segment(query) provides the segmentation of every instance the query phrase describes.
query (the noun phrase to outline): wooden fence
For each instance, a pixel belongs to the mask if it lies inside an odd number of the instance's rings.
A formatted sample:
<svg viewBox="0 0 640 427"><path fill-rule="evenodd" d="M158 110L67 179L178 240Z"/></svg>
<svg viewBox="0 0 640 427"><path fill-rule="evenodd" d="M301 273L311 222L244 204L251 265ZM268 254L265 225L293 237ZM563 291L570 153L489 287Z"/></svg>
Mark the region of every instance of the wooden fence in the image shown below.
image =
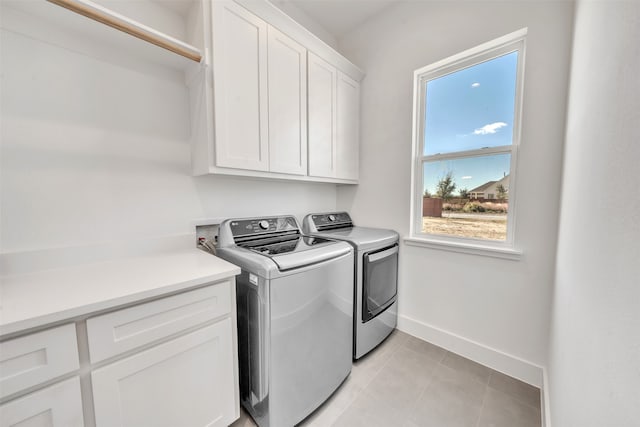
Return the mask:
<svg viewBox="0 0 640 427"><path fill-rule="evenodd" d="M443 200L438 198L432 198L424 197L423 200L422 212L423 216L436 217L442 217Z"/></svg>

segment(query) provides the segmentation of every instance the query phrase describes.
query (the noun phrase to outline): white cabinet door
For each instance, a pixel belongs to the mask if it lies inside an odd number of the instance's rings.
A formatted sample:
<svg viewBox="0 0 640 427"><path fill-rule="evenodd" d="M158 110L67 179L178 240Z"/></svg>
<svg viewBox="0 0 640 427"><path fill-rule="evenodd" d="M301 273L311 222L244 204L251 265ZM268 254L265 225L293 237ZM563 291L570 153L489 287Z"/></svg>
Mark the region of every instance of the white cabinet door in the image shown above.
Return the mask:
<svg viewBox="0 0 640 427"><path fill-rule="evenodd" d="M336 68L309 51L308 58L308 128L309 176L334 178L336 174L336 96L337 74Z"/></svg>
<svg viewBox="0 0 640 427"><path fill-rule="evenodd" d="M235 391L233 349L232 320L227 318L216 323L101 368L92 373L93 396L97 426L113 427L120 426L136 427L205 426L227 426L234 421L238 403Z"/></svg>
<svg viewBox="0 0 640 427"><path fill-rule="evenodd" d="M262 171L267 171L269 167L268 149L267 72L267 23L232 1L217 0L212 2L214 107L215 119L215 166Z"/></svg>
<svg viewBox="0 0 640 427"><path fill-rule="evenodd" d="M336 178L357 180L359 171L359 112L360 108L359 83L338 70L337 89L337 168Z"/></svg>
<svg viewBox="0 0 640 427"><path fill-rule="evenodd" d="M0 406L0 427L80 427L84 425L79 378L75 377L11 401Z"/></svg>
<svg viewBox="0 0 640 427"><path fill-rule="evenodd" d="M279 31L273 27L268 26L268 97L269 119L269 147L270 171L290 174L307 175L307 102L306 49L301 45Z"/></svg>

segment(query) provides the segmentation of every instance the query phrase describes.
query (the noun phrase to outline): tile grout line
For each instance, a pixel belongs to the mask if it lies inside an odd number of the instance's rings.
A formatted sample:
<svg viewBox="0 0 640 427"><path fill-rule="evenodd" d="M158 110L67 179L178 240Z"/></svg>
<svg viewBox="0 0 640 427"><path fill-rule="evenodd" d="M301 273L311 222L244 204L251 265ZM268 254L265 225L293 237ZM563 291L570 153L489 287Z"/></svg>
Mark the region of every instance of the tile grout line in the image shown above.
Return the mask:
<svg viewBox="0 0 640 427"><path fill-rule="evenodd" d="M362 389L358 391L357 395L351 399L347 405L342 409L331 423L333 427L340 418L353 404L357 400L360 395L369 385L380 373L384 367L388 364L393 357L394 353L404 344L400 344L389 350L389 355L386 359L376 371L374 375L372 375L368 381L362 385Z"/></svg>
<svg viewBox="0 0 640 427"><path fill-rule="evenodd" d="M490 379L493 374L494 370L483 365L479 364L479 365L484 367L488 369L489 371L489 376L486 381L484 381L476 376L469 372L465 372L469 375L470 375L470 379L486 387L490 387L489 386ZM454 368L445 364L441 362L440 363L441 365L446 368L459 372L458 368ZM452 353L448 351L446 352L449 353L459 356L455 353ZM443 357L442 362L445 358ZM478 362L475 362L471 361L471 362L476 363Z"/></svg>
<svg viewBox="0 0 640 427"><path fill-rule="evenodd" d="M483 412L485 408L485 404L488 394L488 387L489 389L488 382L485 386L484 390L483 399L480 410L478 416L475 426L475 427L479 427L481 418L482 418Z"/></svg>
<svg viewBox="0 0 640 427"><path fill-rule="evenodd" d="M410 416L414 413L417 408L422 397L426 392L428 388L432 385L436 369L437 369L438 364L436 364L432 370L429 379L426 383L424 387L423 387L416 400L411 411L409 412L408 416L409 417L404 420L406 425L408 421L412 421Z"/></svg>
<svg viewBox="0 0 640 427"><path fill-rule="evenodd" d="M491 386L491 380L495 373L499 373L503 375L506 375L492 369L490 373L489 379L486 385L493 390L501 393L508 396L521 403L525 405L542 413L542 407L537 407L527 402L516 394L512 393L508 393L495 387ZM540 401L541 392L539 391L538 399ZM521 381L514 378L507 375L507 377L512 378L518 381Z"/></svg>
<svg viewBox="0 0 640 427"><path fill-rule="evenodd" d="M493 369L489 372L489 376L485 385L482 403L481 406L476 423L475 427L479 427L485 407L486 400L489 393L489 385L494 374L494 373Z"/></svg>
<svg viewBox="0 0 640 427"><path fill-rule="evenodd" d="M448 352L449 351L442 349L444 350L443 355L439 358L441 359L432 358L417 350L407 347L403 345L402 347L403 347L407 350L412 352L413 353L421 355L424 355L435 362L436 362L437 365L440 364L445 357Z"/></svg>
<svg viewBox="0 0 640 427"><path fill-rule="evenodd" d="M541 407L537 407L525 401L512 393L508 393L504 391L491 386L492 385L488 385L488 387L492 389L494 391L500 393L513 399L519 403L520 403L528 407L536 410L541 412Z"/></svg>
<svg viewBox="0 0 640 427"><path fill-rule="evenodd" d="M529 403L523 398L520 397L517 393L513 393L502 390L491 385L491 380L495 374L499 374L504 375L511 379L522 382L516 378L512 377L508 375L495 370L484 365L480 364L482 366L486 367L489 371L489 376L487 380L486 385L493 390L510 397L519 402L529 407L538 411L541 411L541 407L542 406L538 407ZM539 390L539 397L541 394ZM454 355L457 353L453 353Z"/></svg>
<svg viewBox="0 0 640 427"><path fill-rule="evenodd" d="M333 427L340 418L352 405L355 401L359 395L359 392L357 396L352 399L351 398L349 402L340 412L339 410L334 420L332 420L330 425ZM310 427L312 427L314 423L312 422Z"/></svg>
<svg viewBox="0 0 640 427"><path fill-rule="evenodd" d="M393 357L395 353L399 350L400 347L404 347L404 342L393 347L389 350L389 354L390 353L386 359L381 365L374 376L373 377L377 376L382 370L383 368L387 366ZM367 387L368 385L370 383L367 383Z"/></svg>

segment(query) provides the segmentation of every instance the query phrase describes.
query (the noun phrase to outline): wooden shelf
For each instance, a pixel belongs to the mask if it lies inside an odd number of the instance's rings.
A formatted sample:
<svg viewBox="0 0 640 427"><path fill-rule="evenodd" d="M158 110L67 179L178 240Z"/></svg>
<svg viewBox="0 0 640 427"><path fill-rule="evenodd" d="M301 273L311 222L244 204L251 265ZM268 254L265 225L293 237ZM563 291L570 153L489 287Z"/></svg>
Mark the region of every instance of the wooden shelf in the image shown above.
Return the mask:
<svg viewBox="0 0 640 427"><path fill-rule="evenodd" d="M97 51L105 48L129 53L135 56L175 68L183 69L197 63L202 63L202 52L196 47L93 2L87 0L3 1L3 6L26 14L60 30L98 42L95 47ZM27 19L13 20L3 19L2 27L21 33L34 33L32 27L25 31Z"/></svg>
<svg viewBox="0 0 640 427"><path fill-rule="evenodd" d="M196 48L172 37L162 33L92 2L85 0L46 0L52 3L61 6L74 12L116 29L170 51L196 62L200 62L202 58L201 52Z"/></svg>

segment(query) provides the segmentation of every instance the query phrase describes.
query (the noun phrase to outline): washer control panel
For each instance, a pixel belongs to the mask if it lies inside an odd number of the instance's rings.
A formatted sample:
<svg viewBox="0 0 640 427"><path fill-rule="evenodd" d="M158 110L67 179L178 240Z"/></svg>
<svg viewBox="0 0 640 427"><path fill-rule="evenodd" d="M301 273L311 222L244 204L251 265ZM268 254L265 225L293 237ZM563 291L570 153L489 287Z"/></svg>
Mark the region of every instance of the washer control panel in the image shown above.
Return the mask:
<svg viewBox="0 0 640 427"><path fill-rule="evenodd" d="M231 221L230 227L233 237L272 233L277 233L291 231L298 231L299 229L296 219L291 216L287 217L277 217L250 219Z"/></svg>

